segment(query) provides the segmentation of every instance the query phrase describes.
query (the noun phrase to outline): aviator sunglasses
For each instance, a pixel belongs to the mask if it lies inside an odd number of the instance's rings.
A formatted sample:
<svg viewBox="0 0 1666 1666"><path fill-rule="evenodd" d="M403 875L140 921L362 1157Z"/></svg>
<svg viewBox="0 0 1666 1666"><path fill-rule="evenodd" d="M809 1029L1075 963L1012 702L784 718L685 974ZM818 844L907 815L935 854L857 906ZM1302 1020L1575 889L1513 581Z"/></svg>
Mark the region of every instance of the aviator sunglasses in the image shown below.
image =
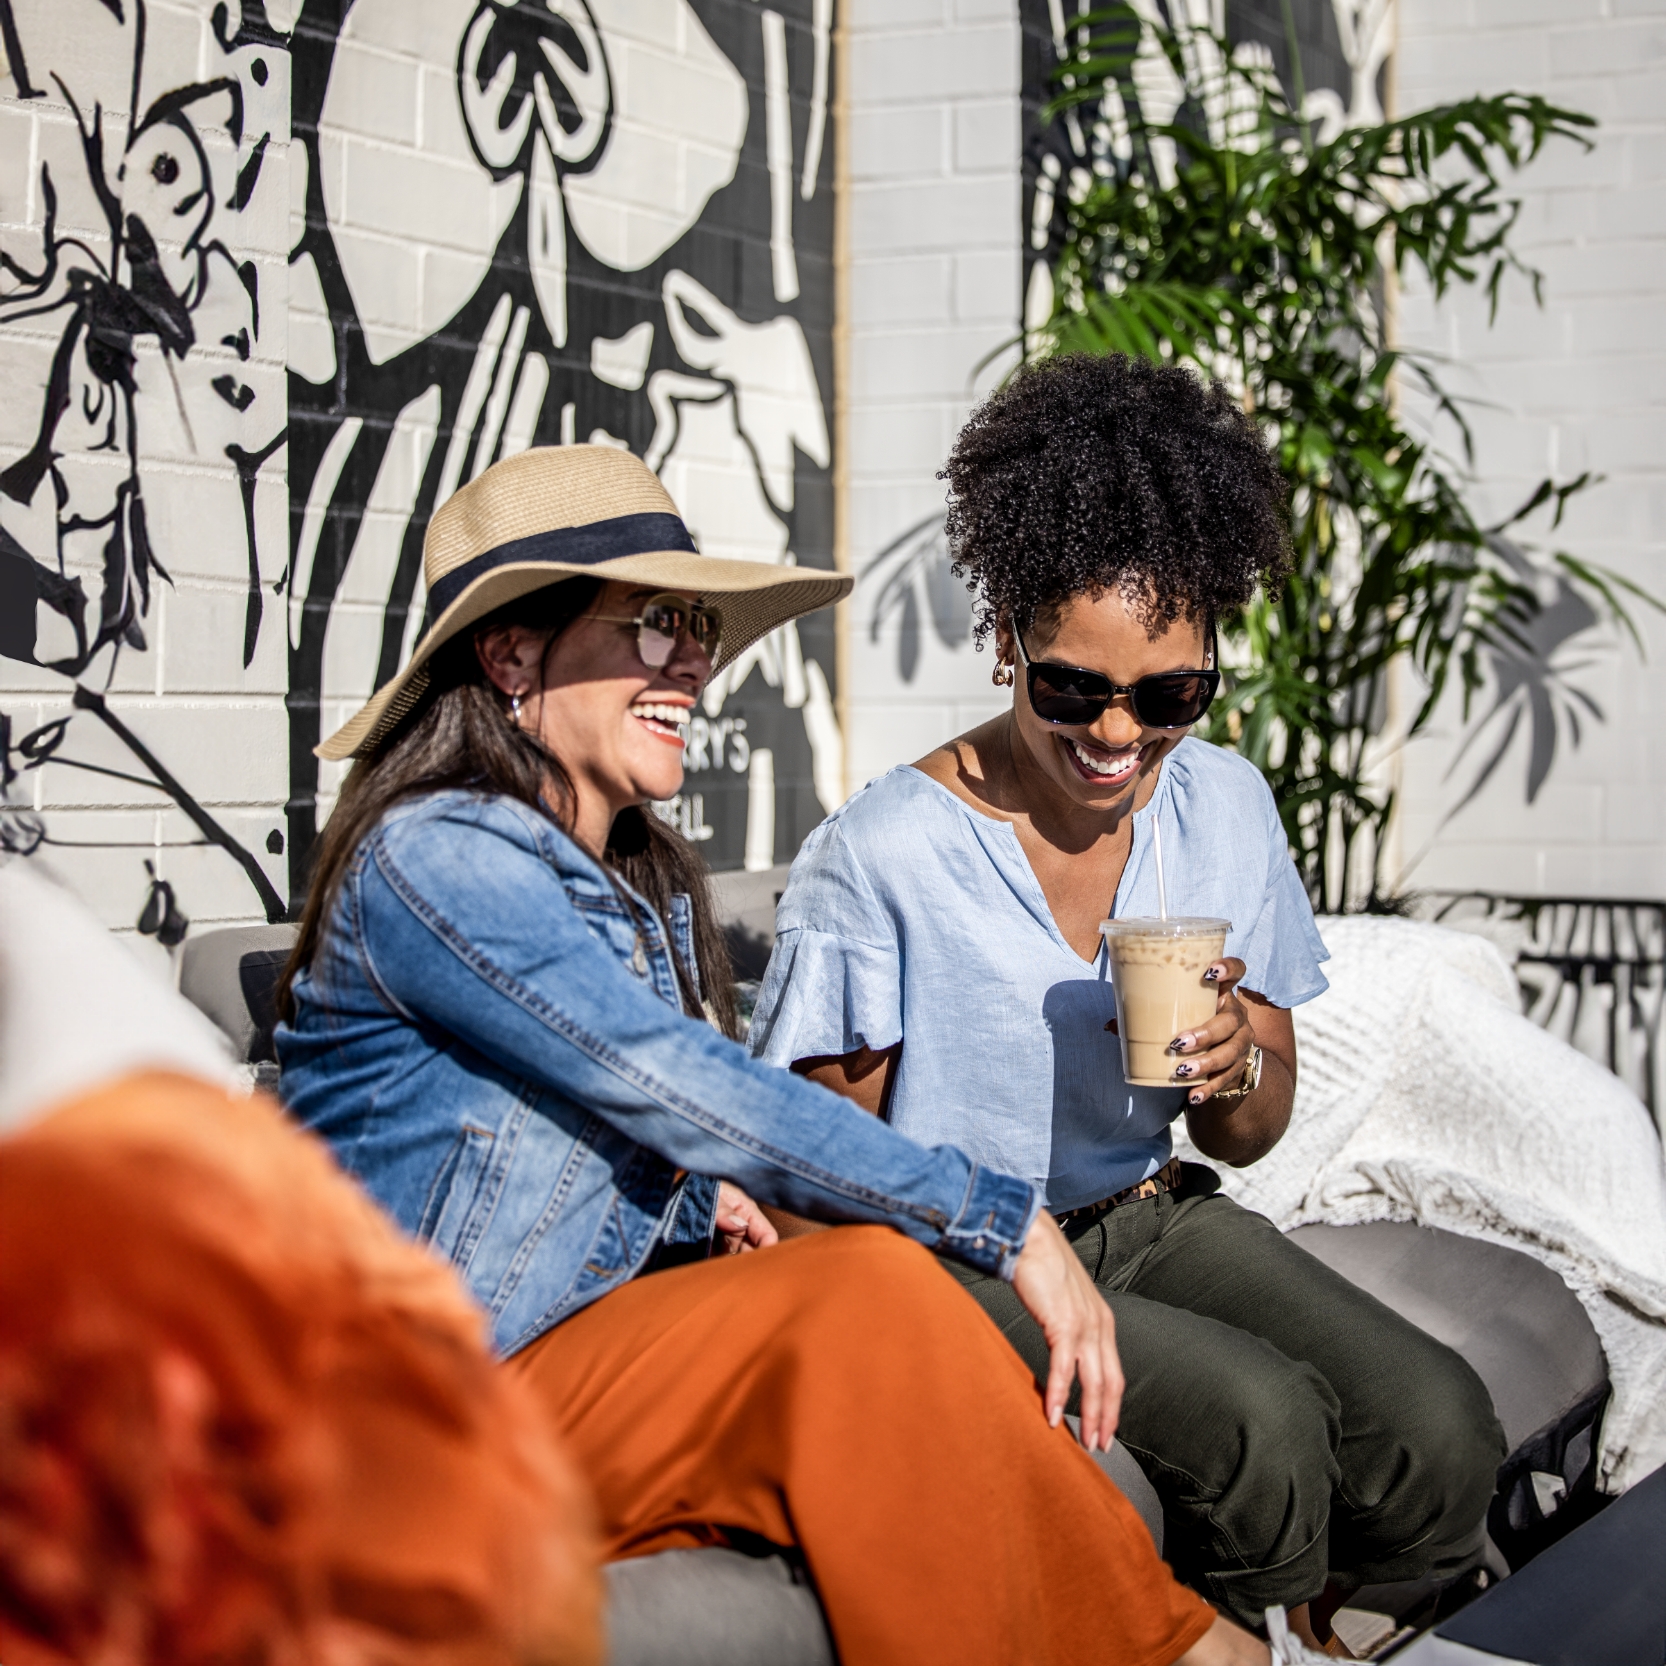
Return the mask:
<svg viewBox="0 0 1666 1666"><path fill-rule="evenodd" d="M700 604L692 604L676 594L665 593L651 597L643 603L639 614L633 617L596 615L597 620L636 627L638 652L643 664L650 669L661 669L669 662L684 631L709 658L714 658L722 632L722 615L719 610Z"/></svg>
<svg viewBox="0 0 1666 1666"><path fill-rule="evenodd" d="M1130 685L1117 685L1100 672L1051 662L1031 662L1016 627L1013 636L1025 670L1030 705L1040 719L1052 725L1087 726L1097 721L1117 696L1129 695L1135 716L1145 727L1167 729L1188 727L1199 720L1211 704L1220 684L1218 669L1187 670L1146 675ZM1209 659L1216 657L1212 627Z"/></svg>

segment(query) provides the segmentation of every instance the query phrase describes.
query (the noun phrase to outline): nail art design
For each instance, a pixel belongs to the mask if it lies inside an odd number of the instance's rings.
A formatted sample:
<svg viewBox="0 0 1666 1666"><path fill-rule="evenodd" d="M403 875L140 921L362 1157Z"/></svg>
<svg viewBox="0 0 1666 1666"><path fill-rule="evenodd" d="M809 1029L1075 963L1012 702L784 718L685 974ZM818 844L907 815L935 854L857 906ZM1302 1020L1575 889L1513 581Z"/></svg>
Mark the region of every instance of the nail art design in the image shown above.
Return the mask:
<svg viewBox="0 0 1666 1666"><path fill-rule="evenodd" d="M1175 1076L1183 1078L1188 1077L1195 1072L1196 1067L1193 1063L1187 1062L1176 1066Z"/></svg>
<svg viewBox="0 0 1666 1666"><path fill-rule="evenodd" d="M1192 1106L1197 1106L1203 1104L1203 1095L1200 1093L1194 1093L1190 1095L1189 1102Z"/></svg>

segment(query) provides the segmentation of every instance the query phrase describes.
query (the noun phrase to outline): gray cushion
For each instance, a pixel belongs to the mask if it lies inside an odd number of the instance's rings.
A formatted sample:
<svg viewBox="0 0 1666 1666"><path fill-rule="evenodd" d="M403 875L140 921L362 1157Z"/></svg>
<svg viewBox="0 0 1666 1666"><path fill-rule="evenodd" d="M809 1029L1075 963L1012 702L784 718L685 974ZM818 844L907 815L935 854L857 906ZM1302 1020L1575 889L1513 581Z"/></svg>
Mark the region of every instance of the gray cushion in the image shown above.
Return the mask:
<svg viewBox="0 0 1666 1666"><path fill-rule="evenodd" d="M1093 1454L1095 1461L1134 1506L1151 1535L1160 1556L1164 1542L1164 1523L1161 1503L1154 1488L1138 1464L1120 1443L1115 1443L1108 1453ZM1078 1417L1067 1416L1066 1420L1079 1439L1080 1425Z"/></svg>
<svg viewBox="0 0 1666 1666"><path fill-rule="evenodd" d="M216 1024L237 1049L238 1057L248 1063L273 1060L271 1038L275 1017L275 988L299 933L295 924L278 924L227 928L187 939L181 954L179 987L181 993Z"/></svg>
<svg viewBox="0 0 1666 1666"><path fill-rule="evenodd" d="M1581 1303L1553 1271L1524 1253L1413 1223L1383 1222L1347 1227L1316 1225L1295 1229L1289 1238L1464 1357L1487 1385L1511 1449L1558 1418L1607 1381L1607 1367L1600 1343Z"/></svg>
<svg viewBox="0 0 1666 1666"><path fill-rule="evenodd" d="M670 1551L607 1566L610 1666L791 1666L832 1666L836 1656L817 1600L794 1567L783 1557L755 1557L724 1549ZM1161 1553L1163 1521L1158 1497L1140 1468L1120 1444L1095 1457L1097 1463L1135 1505Z"/></svg>
<svg viewBox="0 0 1666 1666"><path fill-rule="evenodd" d="M777 1556L752 1557L731 1549L672 1550L607 1566L609 1666L835 1666L836 1656L816 1597L785 1559Z"/></svg>

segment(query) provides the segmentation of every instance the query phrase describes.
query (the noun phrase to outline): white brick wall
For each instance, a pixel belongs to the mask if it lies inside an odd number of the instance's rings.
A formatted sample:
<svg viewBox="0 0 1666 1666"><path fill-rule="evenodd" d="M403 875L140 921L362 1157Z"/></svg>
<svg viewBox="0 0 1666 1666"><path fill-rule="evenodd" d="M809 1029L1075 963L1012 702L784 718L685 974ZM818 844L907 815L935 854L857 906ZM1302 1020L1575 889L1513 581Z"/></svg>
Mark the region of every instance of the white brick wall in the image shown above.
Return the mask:
<svg viewBox="0 0 1666 1666"><path fill-rule="evenodd" d="M843 0L848 329L843 387L843 554L862 579L847 611L844 701L852 787L982 719L1002 703L965 638L965 604L930 547L907 579L914 614L875 557L944 504L937 472L974 398L974 367L1011 338L1020 307L1020 34L1013 0ZM1519 246L1547 275L1544 311L1512 280L1493 329L1480 296L1404 296L1405 340L1444 353L1453 385L1477 398L1478 500L1489 517L1505 514L1543 473L1603 472L1607 480L1576 500L1556 542L1665 590L1666 422L1666 9L1661 0L1403 0L1398 97L1402 109L1475 90L1533 89L1602 118L1594 153L1556 146L1527 174ZM235 68L272 135L255 199L214 231L260 271L262 323L246 362L221 342L239 326L238 287L219 274L197 319L199 344L177 369L189 433L155 343L139 343L141 473L155 549L176 583L156 589L144 653L123 653L111 701L282 887L284 859L266 850L286 793L283 619L271 586L288 552L283 451L263 471L256 507L267 619L248 667L239 653L248 586L241 503L224 447L282 427L285 347L299 328L297 363L332 354L313 292L286 317L292 185L286 122L288 59L275 51L257 88L246 48ZM1475 805L1446 821L1467 765L1448 776L1458 738L1455 710L1406 755L1399 847L1414 885L1666 895L1666 742L1659 738L1666 696L1654 672L1607 640L1577 679L1607 714L1561 755L1536 805L1523 806L1524 736ZM181 887L198 922L254 916L248 881L155 791L105 775L53 766L24 778L57 839L85 841L50 854L115 926L132 925L147 855ZM7 79L0 101L0 241L16 256L40 242L40 162L68 169L74 131L59 95L22 102ZM38 0L23 8L31 50L122 119L127 83L120 32L98 0ZM39 418L37 389L63 327L62 315L8 321L0 307L0 347L10 387L30 390L0 405L0 468L29 448ZM156 76L223 73L207 0L151 0L150 61ZM0 703L20 735L67 710L64 678L0 660ZM354 108L369 150L415 144L421 113L371 76ZM64 755L132 773L132 759L87 715L76 718ZM33 549L51 529L46 497L0 505L5 527ZM247 153L222 134L207 141L222 204ZM252 417L234 415L211 387L230 372L256 393ZM86 191L63 193L61 227L98 234ZM1655 667L1666 658L1664 622L1646 619Z"/></svg>
<svg viewBox="0 0 1666 1666"><path fill-rule="evenodd" d="M121 300L133 269L110 270L110 234L60 79L85 113L104 112L104 193L145 209L162 244L171 299L190 310L196 339L170 363L140 334L133 424L154 552L175 583L153 582L144 643L72 668L86 687L111 689L114 710L285 895L311 819L307 713L320 706L326 735L371 692L386 628L398 635L409 587L407 529L497 456L537 443L619 433L657 459L707 550L770 560L827 558L831 493L794 456L825 469L830 214L825 179L826 8L734 5L701 16L684 0L594 0L598 48L569 74L596 96L581 132L530 132L529 108L495 179L470 136L511 131L469 103L470 70L457 71L474 7L459 0L367 0L306 16L299 50L330 72L304 89L291 145L289 54L270 40L223 46L240 13L209 0L152 0L143 13L93 0L13 0L22 49L17 66L0 66L0 248L23 267L41 263L44 163L57 184L64 270L99 267L93 289ZM80 713L55 757L13 787L44 819L49 860L117 927L133 928L152 860L197 926L259 917L259 898L230 853L200 847L194 827L109 729ZM110 391L82 348L72 294L61 273L44 312L11 269L0 271L0 470L29 453L41 431L42 394L61 343L75 360L72 418L52 444L72 500L61 516L50 481L0 504L0 523L49 574L63 517L104 512L131 483L124 435L104 446L83 411ZM792 714L772 741L783 838L797 838L840 774L824 676L787 678L773 657L741 699L755 726ZM0 700L15 742L69 711L72 677L30 663L7 614ZM218 248L205 289L189 272L188 208L160 199L194 162L198 136L210 161L214 210L202 244ZM193 92L163 176L127 152L136 64L140 115L162 94ZM255 593L265 614L244 664L251 572L240 483L227 446L254 452L283 435L255 491ZM104 579L100 545L84 530L67 566L87 586L95 628ZM652 321L636 370L592 375L597 356ZM7 602L27 624L32 574L8 549L0 563ZM267 0L266 17L287 31L301 12L296 0ZM347 469L313 470L332 433L352 429L330 456ZM230 76L243 95L240 139L222 85ZM258 323L239 269L259 277ZM596 166L556 177L553 157ZM59 639L37 657L61 660L71 645ZM39 605L33 613L62 638L61 622ZM326 813L340 771L320 780ZM291 508L301 534L290 573Z"/></svg>
<svg viewBox="0 0 1666 1666"><path fill-rule="evenodd" d="M1666 5L1660 0L1402 0L1397 102L1403 111L1477 92L1531 91L1599 118L1594 152L1556 144L1522 178L1518 247L1545 275L1545 306L1537 309L1524 282L1508 282L1496 325L1488 329L1485 297L1461 292L1436 305L1420 291L1406 294L1400 316L1405 343L1445 355L1450 385L1474 398L1478 501L1490 520L1512 511L1547 472L1565 480L1589 468L1606 479L1573 501L1559 532L1536 517L1528 540L1604 563L1666 595ZM1400 846L1412 886L1564 894L1666 897L1666 620L1638 608L1650 661L1601 630L1567 644L1565 660L1592 662L1570 679L1595 697L1606 721L1586 724L1577 750L1564 731L1554 769L1534 805L1525 805L1526 721L1489 786L1469 808L1445 819L1469 778L1469 760L1455 767L1457 709L1442 712L1438 733L1408 749Z"/></svg>
<svg viewBox="0 0 1666 1666"><path fill-rule="evenodd" d="M1019 29L1012 0L843 0L847 36L849 377L846 388L846 553L859 575L893 539L944 505L944 486L934 477L972 403L974 367L1014 335L1020 308ZM929 622L930 592L917 582L919 659L912 679L904 681L898 661L903 611L893 607L875 635L872 624L886 574L860 581L849 608L844 706L848 717L848 778L853 789L895 763L908 761L995 711L1000 703L989 679L993 658L945 643Z"/></svg>
<svg viewBox="0 0 1666 1666"><path fill-rule="evenodd" d="M284 858L266 849L287 792L284 629L271 586L288 552L282 449L262 469L256 496L257 537L271 568L262 575L266 621L249 665L242 658L249 575L242 496L227 444L257 451L285 427L289 61L285 52L249 46L227 56L216 42L208 0L149 0L140 108L185 82L235 76L246 100L242 143L227 132L224 95L187 111L208 158L215 210L203 240L222 239L235 263L252 262L258 275L259 323L230 261L211 259L201 299L191 313L196 342L169 374L154 337L136 340L138 470L154 552L174 583L153 579L144 652L123 647L110 685L110 707L283 888ZM133 34L93 0L55 0L17 8L28 71L45 96L22 100L9 70L0 68L0 243L15 260L39 261L46 211L40 169L49 169L59 197L58 237L86 234L92 256L109 265L109 234L98 216L71 111L51 77L57 72L86 112L103 104L109 172L119 163L131 104ZM52 844L41 854L114 926L131 930L146 891L145 857L188 898L194 925L263 917L248 880L224 851L205 846L185 815L156 787L55 762L22 775L13 797L46 812ZM68 308L17 318L10 280L0 286L0 356L8 395L0 405L0 468L27 452L39 430L46 368L72 317ZM0 657L0 708L12 718L14 740L71 712L69 678ZM74 715L58 756L132 777L145 769L92 714ZM0 497L0 524L44 562L52 560L54 509L50 479L27 505ZM73 435L62 446L66 476L113 487L127 472L120 454L79 451ZM85 584L95 627L102 580L94 550L82 546L69 567ZM236 209L237 179L263 133L270 136L252 196ZM227 375L254 396L240 413L212 385ZM165 263L182 259L178 235L153 213ZM109 672L106 650L81 680L101 689ZM148 187L141 176L122 186L124 210ZM66 651L68 638L54 637L39 656ZM87 265L87 255L64 250L63 266ZM248 357L226 341L248 330Z"/></svg>

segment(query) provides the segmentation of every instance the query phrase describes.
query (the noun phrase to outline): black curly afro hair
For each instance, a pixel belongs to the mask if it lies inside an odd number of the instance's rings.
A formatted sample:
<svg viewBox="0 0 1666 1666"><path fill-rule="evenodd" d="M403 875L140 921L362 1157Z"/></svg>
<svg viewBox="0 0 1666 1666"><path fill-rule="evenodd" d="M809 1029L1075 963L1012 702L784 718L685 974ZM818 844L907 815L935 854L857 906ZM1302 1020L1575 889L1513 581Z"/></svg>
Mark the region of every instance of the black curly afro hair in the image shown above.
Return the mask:
<svg viewBox="0 0 1666 1666"><path fill-rule="evenodd" d="M1290 566L1285 484L1253 422L1221 384L1204 384L1189 370L1126 357L1073 354L1028 366L978 408L960 433L941 478L950 485L947 530L956 570L978 597L976 639L980 645L1001 618L1049 629L1068 598L1119 588L1154 637L1181 618L1211 621L1246 605L1259 582L1274 593Z"/></svg>

